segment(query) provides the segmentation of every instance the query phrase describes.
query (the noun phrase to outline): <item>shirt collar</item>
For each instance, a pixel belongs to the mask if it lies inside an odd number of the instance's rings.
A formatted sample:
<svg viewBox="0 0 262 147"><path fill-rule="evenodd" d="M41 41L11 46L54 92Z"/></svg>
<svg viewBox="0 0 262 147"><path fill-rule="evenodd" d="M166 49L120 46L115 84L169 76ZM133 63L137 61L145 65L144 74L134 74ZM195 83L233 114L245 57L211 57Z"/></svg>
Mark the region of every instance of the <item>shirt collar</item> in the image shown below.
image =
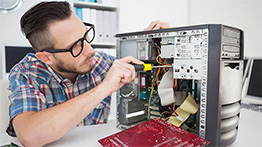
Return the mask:
<svg viewBox="0 0 262 147"><path fill-rule="evenodd" d="M51 74L55 79L57 81L60 83L62 83L63 79L58 73L53 70L50 66L46 64L47 68Z"/></svg>

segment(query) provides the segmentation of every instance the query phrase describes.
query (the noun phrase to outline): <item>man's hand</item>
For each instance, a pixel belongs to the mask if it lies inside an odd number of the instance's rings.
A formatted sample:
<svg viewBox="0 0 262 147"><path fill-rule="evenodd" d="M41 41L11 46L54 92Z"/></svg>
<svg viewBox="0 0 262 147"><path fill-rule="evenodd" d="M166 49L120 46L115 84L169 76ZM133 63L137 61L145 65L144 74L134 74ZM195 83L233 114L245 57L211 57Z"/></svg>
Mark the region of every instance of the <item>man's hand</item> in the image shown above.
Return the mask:
<svg viewBox="0 0 262 147"><path fill-rule="evenodd" d="M162 22L158 20L151 22L149 26L148 27L144 29L144 31L147 30L164 29L170 27L169 23L167 22Z"/></svg>
<svg viewBox="0 0 262 147"><path fill-rule="evenodd" d="M131 62L138 64L143 64L143 62L131 56L128 56L120 59L116 59L110 69L105 78L101 84L105 85L110 92L111 93L116 91L124 85L124 84L132 82L135 78L135 69L133 65L129 64Z"/></svg>

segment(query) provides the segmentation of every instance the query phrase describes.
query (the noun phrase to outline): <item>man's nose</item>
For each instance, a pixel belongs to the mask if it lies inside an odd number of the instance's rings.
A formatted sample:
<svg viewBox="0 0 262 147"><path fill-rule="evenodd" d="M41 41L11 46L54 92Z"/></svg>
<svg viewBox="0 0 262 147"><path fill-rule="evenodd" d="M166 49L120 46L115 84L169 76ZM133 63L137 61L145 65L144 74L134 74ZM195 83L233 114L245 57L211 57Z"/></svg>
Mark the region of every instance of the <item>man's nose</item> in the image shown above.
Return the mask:
<svg viewBox="0 0 262 147"><path fill-rule="evenodd" d="M95 52L93 48L92 47L88 42L84 41L83 44L84 42L83 47L83 55L88 56L93 53Z"/></svg>

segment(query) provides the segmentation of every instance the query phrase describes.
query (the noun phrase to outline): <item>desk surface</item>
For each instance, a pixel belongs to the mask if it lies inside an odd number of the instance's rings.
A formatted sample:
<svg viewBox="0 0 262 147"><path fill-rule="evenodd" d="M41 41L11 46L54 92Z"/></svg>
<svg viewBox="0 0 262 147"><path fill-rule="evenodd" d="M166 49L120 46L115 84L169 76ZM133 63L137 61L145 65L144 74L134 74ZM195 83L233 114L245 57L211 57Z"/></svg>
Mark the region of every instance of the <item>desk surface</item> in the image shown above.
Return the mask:
<svg viewBox="0 0 262 147"><path fill-rule="evenodd" d="M115 133L120 131L122 130L117 129L116 126L116 122L115 120L111 120L106 124L95 125L89 126L85 126L77 127L73 129L68 133L60 139L45 146L61 146L65 147L80 146L88 146L97 147L101 146L98 142L98 140ZM12 142L18 145L21 145L17 138L11 137L9 135L5 134L1 134L0 137L0 146L3 145L9 144Z"/></svg>
<svg viewBox="0 0 262 147"><path fill-rule="evenodd" d="M108 122L108 124L88 126L81 127L77 127L72 130L67 134L59 140L49 144L46 146L64 146L62 147L71 146L90 146L94 147L97 146L101 146L98 142L98 140L105 137L120 131L120 130L115 127L115 121L112 120ZM239 130L238 132L236 141L232 144L231 143L230 147L248 147L246 146L255 147L261 147L262 145L262 113L245 109L241 109L239 126ZM11 137L6 134L1 134L0 137L0 146L2 145L9 144L12 142L21 145L18 140L19 139Z"/></svg>

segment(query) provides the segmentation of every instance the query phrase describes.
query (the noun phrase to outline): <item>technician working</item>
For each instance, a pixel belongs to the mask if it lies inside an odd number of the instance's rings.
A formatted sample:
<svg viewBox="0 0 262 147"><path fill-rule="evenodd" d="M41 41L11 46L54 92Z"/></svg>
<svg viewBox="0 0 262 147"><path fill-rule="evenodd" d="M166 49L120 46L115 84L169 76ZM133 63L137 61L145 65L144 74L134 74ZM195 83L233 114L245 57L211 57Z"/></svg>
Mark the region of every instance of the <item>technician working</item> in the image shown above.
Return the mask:
<svg viewBox="0 0 262 147"><path fill-rule="evenodd" d="M17 136L20 142L25 146L42 146L59 139L72 129L77 126L99 124L107 122L110 109L111 94L121 88L124 84L132 81L135 77L135 69L133 65L129 64L131 62L137 64L144 64L141 61L131 56L120 59L116 59L113 57L101 52L95 52L90 44L94 36L94 26L87 23L83 24L79 18L71 11L69 3L65 2L41 2L26 12L22 17L20 21L22 30L28 40L36 52L35 54L27 54L21 62L12 68L9 78L11 94L9 98L11 102L9 110L10 120L9 126L7 129L8 134L12 136ZM169 27L169 24L154 20L146 30L164 28Z"/></svg>

